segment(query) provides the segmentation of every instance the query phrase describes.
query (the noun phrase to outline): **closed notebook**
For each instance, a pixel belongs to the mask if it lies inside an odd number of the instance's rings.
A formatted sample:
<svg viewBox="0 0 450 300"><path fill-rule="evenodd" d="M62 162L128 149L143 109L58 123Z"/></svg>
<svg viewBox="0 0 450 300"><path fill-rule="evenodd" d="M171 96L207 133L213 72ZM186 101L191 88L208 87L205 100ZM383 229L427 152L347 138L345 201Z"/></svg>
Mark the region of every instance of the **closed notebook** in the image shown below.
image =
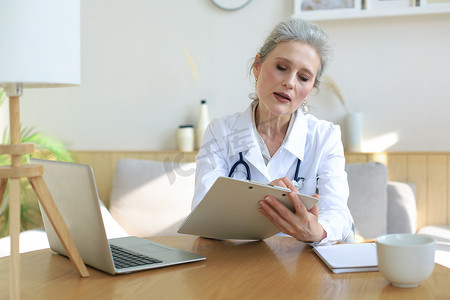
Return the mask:
<svg viewBox="0 0 450 300"><path fill-rule="evenodd" d="M328 246L316 246L312 249L330 269L334 273L364 272L373 271L378 271L378 267L376 247L376 243L361 243L359 244L339 244Z"/></svg>

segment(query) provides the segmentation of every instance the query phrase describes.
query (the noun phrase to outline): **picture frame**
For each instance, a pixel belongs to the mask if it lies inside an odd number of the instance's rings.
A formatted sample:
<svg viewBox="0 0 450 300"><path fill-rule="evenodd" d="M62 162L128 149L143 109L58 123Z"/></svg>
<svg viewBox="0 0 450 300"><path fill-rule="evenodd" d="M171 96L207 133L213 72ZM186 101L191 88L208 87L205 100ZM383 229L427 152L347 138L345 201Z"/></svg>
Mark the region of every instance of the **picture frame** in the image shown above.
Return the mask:
<svg viewBox="0 0 450 300"><path fill-rule="evenodd" d="M437 7L435 6L449 7L450 5L450 0L420 0L420 5L421 7L430 6Z"/></svg>
<svg viewBox="0 0 450 300"><path fill-rule="evenodd" d="M365 0L366 5L365 8L369 10L376 9L395 9L400 8L411 7L415 6L416 0Z"/></svg>
<svg viewBox="0 0 450 300"><path fill-rule="evenodd" d="M298 16L307 16L305 17L314 16L319 16L325 14L344 12L353 11L361 11L361 0L294 0L294 14Z"/></svg>

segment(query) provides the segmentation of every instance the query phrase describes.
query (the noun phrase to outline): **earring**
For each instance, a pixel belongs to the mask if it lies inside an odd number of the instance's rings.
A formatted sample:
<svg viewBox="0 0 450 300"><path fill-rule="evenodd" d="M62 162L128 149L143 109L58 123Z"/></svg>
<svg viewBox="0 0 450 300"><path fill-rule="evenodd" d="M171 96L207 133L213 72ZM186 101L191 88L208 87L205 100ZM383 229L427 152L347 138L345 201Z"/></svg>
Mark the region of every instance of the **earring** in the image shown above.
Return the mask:
<svg viewBox="0 0 450 300"><path fill-rule="evenodd" d="M305 100L302 104L302 109L303 113L306 113L304 114L308 113L308 105L307 107L308 103L308 101L306 98Z"/></svg>

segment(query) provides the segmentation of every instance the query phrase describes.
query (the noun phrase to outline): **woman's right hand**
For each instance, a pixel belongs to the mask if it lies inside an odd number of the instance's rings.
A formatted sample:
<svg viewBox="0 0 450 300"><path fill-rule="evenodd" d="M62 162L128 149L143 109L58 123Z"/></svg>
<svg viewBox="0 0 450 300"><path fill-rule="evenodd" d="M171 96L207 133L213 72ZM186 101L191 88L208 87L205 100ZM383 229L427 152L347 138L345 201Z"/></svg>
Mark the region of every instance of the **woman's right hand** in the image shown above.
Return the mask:
<svg viewBox="0 0 450 300"><path fill-rule="evenodd" d="M289 197L293 204L296 212L294 213L272 196L268 196L259 202L260 206L259 211L264 215L276 226L280 229L280 231L293 237L301 241L308 242L320 242L327 236L326 232L318 221L319 209L317 204L308 211L297 194L298 191L289 178L285 177L272 181L271 184L282 187L285 187L290 189ZM314 197L319 199L319 195L315 194Z"/></svg>

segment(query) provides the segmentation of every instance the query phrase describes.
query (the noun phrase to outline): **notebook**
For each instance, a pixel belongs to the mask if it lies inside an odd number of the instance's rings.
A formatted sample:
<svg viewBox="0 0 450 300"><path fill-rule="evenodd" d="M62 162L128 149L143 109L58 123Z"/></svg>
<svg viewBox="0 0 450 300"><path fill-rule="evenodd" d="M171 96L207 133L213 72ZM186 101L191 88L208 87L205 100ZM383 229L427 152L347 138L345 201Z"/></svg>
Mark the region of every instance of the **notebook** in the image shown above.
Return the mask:
<svg viewBox="0 0 450 300"><path fill-rule="evenodd" d="M376 247L376 243L360 243L358 244L340 244L325 246L316 246L312 249L330 269L334 273L364 272L373 271L378 271L378 267Z"/></svg>
<svg viewBox="0 0 450 300"><path fill-rule="evenodd" d="M203 256L170 247L141 238L130 236L112 239L107 239L100 208L98 195L92 168L88 165L32 159L31 164L41 164L44 168L44 178L54 201L60 212L67 226L71 236L85 264L110 274L119 274L162 267L203 260ZM67 254L42 207L41 208L45 230L52 250L66 256ZM112 251L121 253L123 250L136 254L129 258L129 254L123 254L127 257L122 262L113 257ZM125 266L126 261L131 261L131 265Z"/></svg>
<svg viewBox="0 0 450 300"><path fill-rule="evenodd" d="M288 196L291 191L286 188L260 183L253 181L244 181L227 177L219 177L202 200L194 209L182 224L178 231L180 233L189 234L218 239L229 239L260 240L268 238L280 232L280 230L261 213L258 211L259 201L263 199L268 195L272 195L280 201L292 211L295 211L291 201ZM312 208L318 201L318 199L307 195L298 194L303 203L308 210Z"/></svg>

